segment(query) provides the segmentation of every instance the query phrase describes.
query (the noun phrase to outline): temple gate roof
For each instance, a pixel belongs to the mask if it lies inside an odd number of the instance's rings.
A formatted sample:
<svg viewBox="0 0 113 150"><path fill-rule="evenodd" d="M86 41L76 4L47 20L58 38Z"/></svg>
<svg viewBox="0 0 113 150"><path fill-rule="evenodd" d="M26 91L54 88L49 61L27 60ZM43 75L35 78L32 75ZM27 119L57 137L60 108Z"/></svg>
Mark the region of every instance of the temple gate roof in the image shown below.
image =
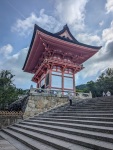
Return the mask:
<svg viewBox="0 0 113 150"><path fill-rule="evenodd" d="M23 70L27 72L32 72L33 66L34 68L37 64L38 60L43 52L44 52L45 48L47 49L48 45L50 45L52 49L53 48L59 49L61 48L64 53L64 50L67 54L69 51L74 54L73 55L79 56L82 58L76 63L82 64L84 62L96 53L97 53L101 46L93 46L78 42L71 33L67 25L64 26L62 30L56 33L52 33L47 31L43 29L37 25L35 23L34 28L33 36L32 38L28 53L23 67Z"/></svg>

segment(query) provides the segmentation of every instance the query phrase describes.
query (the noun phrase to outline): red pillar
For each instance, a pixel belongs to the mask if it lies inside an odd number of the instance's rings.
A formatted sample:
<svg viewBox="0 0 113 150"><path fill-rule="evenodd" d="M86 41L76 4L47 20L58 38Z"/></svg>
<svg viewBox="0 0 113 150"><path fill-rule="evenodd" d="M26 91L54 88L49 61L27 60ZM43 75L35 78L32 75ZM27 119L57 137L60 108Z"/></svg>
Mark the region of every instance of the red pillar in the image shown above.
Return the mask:
<svg viewBox="0 0 113 150"><path fill-rule="evenodd" d="M49 76L49 89L51 89L52 79L52 67L50 67Z"/></svg>
<svg viewBox="0 0 113 150"><path fill-rule="evenodd" d="M64 68L62 68L62 91L64 91Z"/></svg>
<svg viewBox="0 0 113 150"><path fill-rule="evenodd" d="M75 92L76 91L75 86L75 71L73 74L73 91Z"/></svg>

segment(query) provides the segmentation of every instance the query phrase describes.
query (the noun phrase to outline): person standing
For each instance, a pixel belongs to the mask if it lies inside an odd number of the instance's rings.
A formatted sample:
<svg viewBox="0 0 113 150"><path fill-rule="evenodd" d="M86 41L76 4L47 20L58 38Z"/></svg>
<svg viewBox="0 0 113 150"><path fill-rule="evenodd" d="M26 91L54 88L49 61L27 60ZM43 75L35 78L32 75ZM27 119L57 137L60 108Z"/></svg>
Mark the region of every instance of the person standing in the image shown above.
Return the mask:
<svg viewBox="0 0 113 150"><path fill-rule="evenodd" d="M110 91L107 91L106 95L108 96L112 96L111 95Z"/></svg>
<svg viewBox="0 0 113 150"><path fill-rule="evenodd" d="M102 93L103 97L107 96L106 95L105 92Z"/></svg>
<svg viewBox="0 0 113 150"><path fill-rule="evenodd" d="M70 94L69 97L70 106L72 106L72 94Z"/></svg>

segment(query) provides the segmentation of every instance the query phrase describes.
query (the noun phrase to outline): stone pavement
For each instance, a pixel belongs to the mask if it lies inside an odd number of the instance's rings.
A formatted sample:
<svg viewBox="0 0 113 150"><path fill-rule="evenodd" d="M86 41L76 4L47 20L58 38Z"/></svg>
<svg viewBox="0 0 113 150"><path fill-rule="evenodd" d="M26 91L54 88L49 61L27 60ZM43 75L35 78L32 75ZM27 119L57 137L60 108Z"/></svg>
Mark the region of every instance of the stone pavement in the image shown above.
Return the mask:
<svg viewBox="0 0 113 150"><path fill-rule="evenodd" d="M19 150L12 145L6 140L4 139L0 136L0 150Z"/></svg>

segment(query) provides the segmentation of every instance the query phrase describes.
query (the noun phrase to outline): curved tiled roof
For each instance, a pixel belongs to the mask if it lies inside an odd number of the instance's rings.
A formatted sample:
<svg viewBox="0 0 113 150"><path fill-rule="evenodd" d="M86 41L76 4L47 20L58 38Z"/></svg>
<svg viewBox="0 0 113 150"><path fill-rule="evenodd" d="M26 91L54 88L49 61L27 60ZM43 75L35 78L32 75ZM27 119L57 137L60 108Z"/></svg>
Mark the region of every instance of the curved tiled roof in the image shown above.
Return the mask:
<svg viewBox="0 0 113 150"><path fill-rule="evenodd" d="M37 25L35 23L34 28L34 30L31 42L27 56L23 67L23 70L25 66L30 53L34 40L36 32L39 31L40 31L46 34L59 39L69 42L75 44L85 47L90 48L97 50L98 50L102 47L100 46L101 47L95 46L93 46L81 43L77 41L71 33L67 25L65 25L63 29L60 31L56 33L52 33L43 29ZM68 38L62 37L59 35L65 32L66 31L66 29L69 35L72 39L72 40Z"/></svg>
<svg viewBox="0 0 113 150"><path fill-rule="evenodd" d="M99 49L102 47L100 46L101 47L95 46L93 46L81 43L76 40L71 33L67 25L65 25L63 29L60 31L56 33L52 33L43 29L37 25L35 23L34 30L34 34L35 34L37 30L49 35L60 39L65 41L73 43L86 47L94 49ZM65 31L66 30L67 30L69 34L72 38L74 40L70 40L70 39L59 36L59 35Z"/></svg>

